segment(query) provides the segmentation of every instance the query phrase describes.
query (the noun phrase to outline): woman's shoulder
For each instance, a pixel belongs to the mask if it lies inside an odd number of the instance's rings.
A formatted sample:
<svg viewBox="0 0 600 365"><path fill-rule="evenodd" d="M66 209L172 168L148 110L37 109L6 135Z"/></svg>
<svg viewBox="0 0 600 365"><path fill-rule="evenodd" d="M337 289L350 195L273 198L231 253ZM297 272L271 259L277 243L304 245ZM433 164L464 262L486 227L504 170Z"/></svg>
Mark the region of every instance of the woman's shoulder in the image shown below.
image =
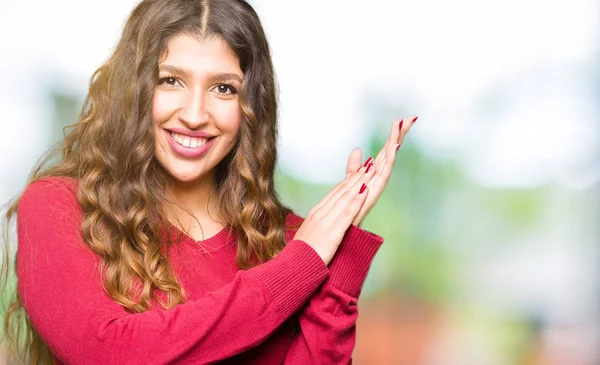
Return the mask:
<svg viewBox="0 0 600 365"><path fill-rule="evenodd" d="M51 176L39 179L32 182L25 188L19 200L19 206L27 207L32 205L37 207L41 204L46 204L53 205L52 202L76 202L76 198L78 182L75 178L59 176Z"/></svg>
<svg viewBox="0 0 600 365"><path fill-rule="evenodd" d="M293 212L289 212L286 217L286 227L285 236L286 242L288 242L293 239L294 236L296 232L305 219L298 215Z"/></svg>
<svg viewBox="0 0 600 365"><path fill-rule="evenodd" d="M26 188L23 194L24 195L27 193L38 192L47 195L69 193L76 193L78 184L78 179L70 177L60 176L48 176L34 181L29 184Z"/></svg>
<svg viewBox="0 0 600 365"><path fill-rule="evenodd" d="M291 228L301 225L304 220L304 218L298 215L293 212L289 212L286 217L286 227Z"/></svg>

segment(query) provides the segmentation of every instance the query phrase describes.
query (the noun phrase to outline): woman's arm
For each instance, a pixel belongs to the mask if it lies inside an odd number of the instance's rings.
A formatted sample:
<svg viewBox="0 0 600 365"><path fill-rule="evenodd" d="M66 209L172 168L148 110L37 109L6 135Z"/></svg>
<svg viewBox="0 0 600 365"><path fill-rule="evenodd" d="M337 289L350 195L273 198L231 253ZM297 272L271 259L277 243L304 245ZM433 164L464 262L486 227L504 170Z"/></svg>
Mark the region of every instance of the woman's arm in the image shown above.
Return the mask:
<svg viewBox="0 0 600 365"><path fill-rule="evenodd" d="M273 260L246 271L239 271L231 283L196 300L180 304L169 310L155 309L135 314L128 313L103 292L97 268L100 263L99 257L89 250L82 240L80 232L81 213L74 192L58 179L35 182L27 188L19 203L18 218L18 288L23 304L32 323L52 352L62 362L68 364L108 364L113 363L144 364L157 363L198 364L212 362L233 356L257 345L270 335L279 325L302 306L328 275L328 268L314 250L302 241L293 241Z"/></svg>
<svg viewBox="0 0 600 365"><path fill-rule="evenodd" d="M285 364L349 364L356 340L356 322L358 314L357 301L372 260L383 242L382 238L352 225L348 230L333 259L329 265L330 275L324 284L311 297L307 305L300 310L298 316L299 327L286 356Z"/></svg>
<svg viewBox="0 0 600 365"><path fill-rule="evenodd" d="M286 364L351 364L351 357L355 344L355 325L358 314L357 301L372 260L383 241L381 237L362 230L358 228L365 217L378 200L389 180L397 152L406 134L418 117L394 120L389 137L376 159L369 158L361 168L362 152L358 148L351 153L346 168L346 177L353 175L358 170L370 165L374 167L374 175L367 185L370 193L353 221L329 266L330 276L323 286L311 298L307 306L299 312L300 329L294 339L286 357Z"/></svg>

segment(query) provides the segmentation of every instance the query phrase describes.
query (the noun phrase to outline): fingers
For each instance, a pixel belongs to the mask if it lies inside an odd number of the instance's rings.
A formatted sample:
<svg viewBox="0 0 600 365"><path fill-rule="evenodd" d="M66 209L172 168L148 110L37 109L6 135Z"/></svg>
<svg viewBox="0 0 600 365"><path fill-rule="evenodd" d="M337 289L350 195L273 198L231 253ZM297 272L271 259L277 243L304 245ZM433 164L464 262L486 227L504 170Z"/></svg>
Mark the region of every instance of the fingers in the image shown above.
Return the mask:
<svg viewBox="0 0 600 365"><path fill-rule="evenodd" d="M392 127L392 131L389 136L384 145L378 154L375 160L376 162L376 166L379 168L382 157L387 150L387 149L391 142L390 142L393 137L394 131L397 130L399 131L400 127L399 129L400 123L404 120L402 119L398 119L393 122Z"/></svg>
<svg viewBox="0 0 600 365"><path fill-rule="evenodd" d="M373 174L374 165L371 165L368 173L363 169L346 180L346 184L350 185L342 195L336 195L341 189L331 196L326 205L315 211L311 210L302 224L296 232L294 239L301 240L310 245L323 260L327 264L331 261L341 242L345 233L366 202L368 189L366 184Z"/></svg>
<svg viewBox="0 0 600 365"><path fill-rule="evenodd" d="M357 184L363 183L367 184L375 174L374 164L371 159L371 162L365 166L364 165L359 169L358 174L354 175L354 179L349 180L347 184L338 189L324 205L325 209L327 209L327 206L331 207L332 204L337 204L337 200L344 194L351 189Z"/></svg>
<svg viewBox="0 0 600 365"><path fill-rule="evenodd" d="M398 146L395 146L394 153L398 149L402 142L405 136L416 122L418 118L418 116L411 116L413 117L405 118L409 121L407 122L403 122L403 126L399 126L399 130L400 134L398 140L396 140L396 145Z"/></svg>
<svg viewBox="0 0 600 365"><path fill-rule="evenodd" d="M404 119L399 119L392 124L392 128L389 137L384 146L380 152L380 158L376 161L376 165L378 169L379 173L377 179L383 174L389 158L392 154L390 149L395 149L396 142L400 138L401 134L401 130L404 126Z"/></svg>
<svg viewBox="0 0 600 365"><path fill-rule="evenodd" d="M349 156L346 168L346 179L338 184L309 212L310 216L317 215L321 217L334 217L339 218L354 212L350 222L352 222L360 210L353 210L359 202L361 207L365 204L367 191L373 189L375 194L371 200L377 199L391 174L397 150L408 132L417 119L417 115L394 121L390 135L382 149L374 160L370 159L361 167L362 153L361 149L354 149ZM366 184L362 194L360 194L362 184ZM367 172L368 163L373 166ZM356 194L361 195L366 194L357 199Z"/></svg>
<svg viewBox="0 0 600 365"><path fill-rule="evenodd" d="M335 200L332 198L328 204L323 207L323 211L329 208L327 215L336 219L337 224L345 230L352 223L366 201L368 194L368 187L367 185L374 172L373 168L367 173L363 174L360 179L352 184L344 193L338 196Z"/></svg>
<svg viewBox="0 0 600 365"><path fill-rule="evenodd" d="M350 176L360 168L362 164L362 152L360 148L355 148L351 153L348 160L346 168L346 179Z"/></svg>
<svg viewBox="0 0 600 365"><path fill-rule="evenodd" d="M314 213L320 210L333 199L335 200L348 189L348 187L353 185L357 181L364 175L368 167L369 166L361 166L359 170L354 172L351 176L336 185L316 206L311 209L311 212ZM374 168L372 166L368 174L372 177Z"/></svg>
<svg viewBox="0 0 600 365"><path fill-rule="evenodd" d="M405 136L418 118L418 115L397 120L393 123L389 138L380 152L376 161L376 166L379 172L382 173L387 169L384 168L390 159L392 162L391 167L395 159L395 155Z"/></svg>

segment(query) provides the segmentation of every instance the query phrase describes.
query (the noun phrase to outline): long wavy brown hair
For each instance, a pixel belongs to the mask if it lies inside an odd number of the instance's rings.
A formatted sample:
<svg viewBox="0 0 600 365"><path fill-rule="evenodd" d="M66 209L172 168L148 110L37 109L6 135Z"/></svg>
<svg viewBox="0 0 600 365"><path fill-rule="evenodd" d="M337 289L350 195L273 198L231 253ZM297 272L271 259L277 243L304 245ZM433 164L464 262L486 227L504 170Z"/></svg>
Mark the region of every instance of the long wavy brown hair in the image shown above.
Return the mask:
<svg viewBox="0 0 600 365"><path fill-rule="evenodd" d="M285 245L285 219L290 210L281 204L274 189L274 173L276 160L277 106L274 73L268 44L258 16L249 4L241 0L144 0L133 10L124 28L121 39L110 58L92 76L88 93L77 122L65 130L65 138L60 146L46 154L33 170L27 185L46 177L59 176L79 179L77 199L83 213L81 232L85 243L102 258L103 265L101 277L104 290L115 301L131 312L142 312L151 308L151 299L155 300L165 309L185 301L185 293L161 250L160 232L168 226L165 218L166 206L173 200L166 194L167 174L154 157L155 141L151 110L153 93L158 81L158 62L165 54L167 43L173 36L184 33L202 39L220 37L225 40L238 58L244 78L239 98L243 120L236 146L216 167L217 193L219 215L238 235L237 261L240 268L245 269L274 257ZM10 299L5 309L3 332L10 355L23 362L35 364L53 364L52 355L29 321L16 288L6 286L16 269L16 258L12 264L8 233L11 220L16 213L21 194L8 204L5 216L5 246L0 277L2 293L9 292ZM139 278L142 283L141 293L135 293L132 284ZM167 293L168 302L161 301L156 291ZM60 162L49 163L56 157Z"/></svg>

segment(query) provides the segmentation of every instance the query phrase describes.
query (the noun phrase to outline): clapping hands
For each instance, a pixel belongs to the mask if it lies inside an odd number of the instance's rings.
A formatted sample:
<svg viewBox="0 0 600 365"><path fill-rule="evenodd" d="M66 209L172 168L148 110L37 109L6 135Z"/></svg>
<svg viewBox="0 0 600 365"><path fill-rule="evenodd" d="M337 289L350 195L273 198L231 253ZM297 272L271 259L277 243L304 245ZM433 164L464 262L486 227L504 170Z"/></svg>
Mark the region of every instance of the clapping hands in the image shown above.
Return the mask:
<svg viewBox="0 0 600 365"><path fill-rule="evenodd" d="M330 262L350 224L359 225L378 200L388 181L395 161L395 156L406 134L418 118L414 116L394 121L389 138L375 159L369 158L363 165L361 149L355 149L350 155L346 169L346 179L338 184L314 207L310 210L306 218L296 233L294 239L301 240L312 246L326 264Z"/></svg>

